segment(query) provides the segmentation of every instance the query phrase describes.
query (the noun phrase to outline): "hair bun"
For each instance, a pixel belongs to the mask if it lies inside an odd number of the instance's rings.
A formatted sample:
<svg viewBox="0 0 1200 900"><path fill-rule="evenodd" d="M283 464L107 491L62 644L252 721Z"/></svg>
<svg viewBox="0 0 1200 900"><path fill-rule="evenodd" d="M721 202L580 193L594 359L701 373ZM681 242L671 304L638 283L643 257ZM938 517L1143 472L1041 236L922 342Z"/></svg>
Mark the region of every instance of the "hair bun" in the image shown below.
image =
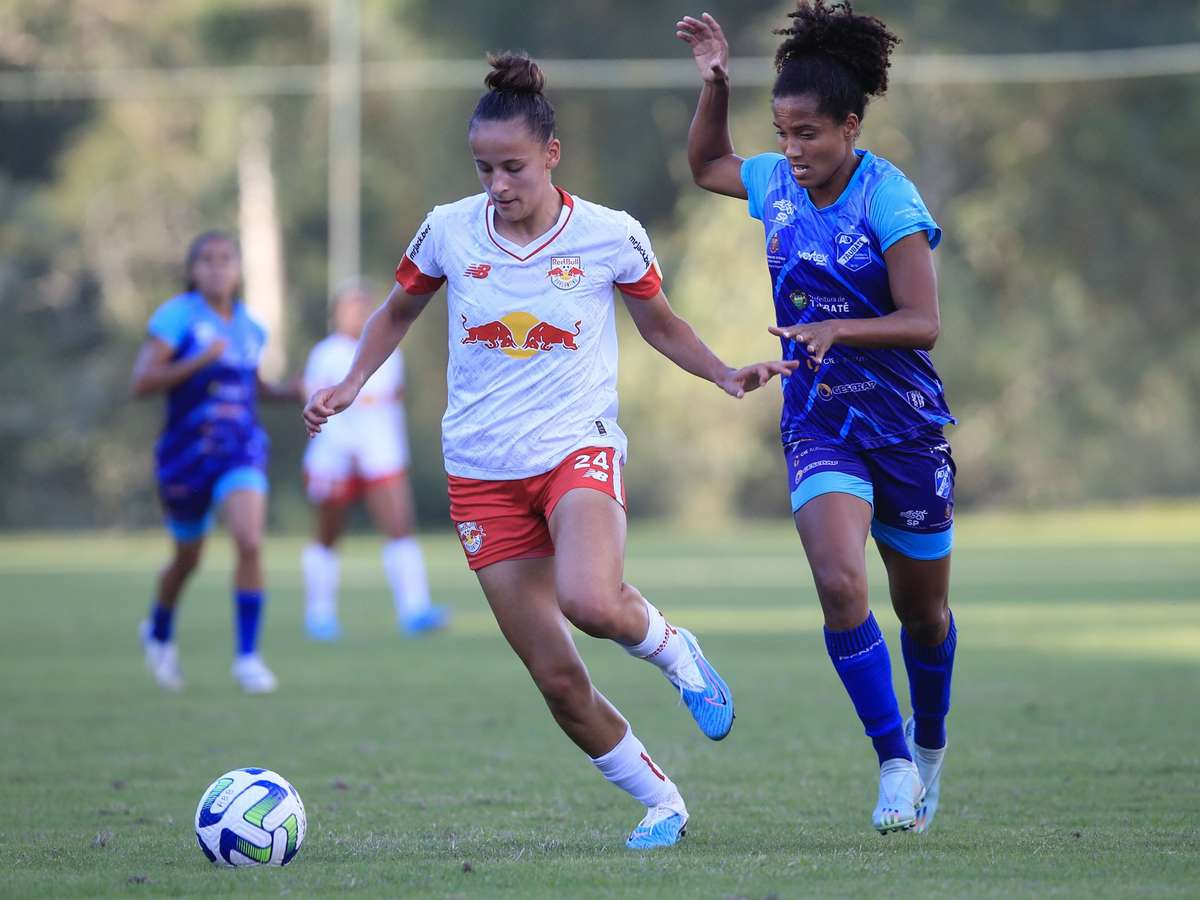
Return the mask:
<svg viewBox="0 0 1200 900"><path fill-rule="evenodd" d="M545 78L539 65L525 54L503 53L505 54L488 54L487 59L493 70L485 77L485 86L493 91L540 95L545 87Z"/></svg>

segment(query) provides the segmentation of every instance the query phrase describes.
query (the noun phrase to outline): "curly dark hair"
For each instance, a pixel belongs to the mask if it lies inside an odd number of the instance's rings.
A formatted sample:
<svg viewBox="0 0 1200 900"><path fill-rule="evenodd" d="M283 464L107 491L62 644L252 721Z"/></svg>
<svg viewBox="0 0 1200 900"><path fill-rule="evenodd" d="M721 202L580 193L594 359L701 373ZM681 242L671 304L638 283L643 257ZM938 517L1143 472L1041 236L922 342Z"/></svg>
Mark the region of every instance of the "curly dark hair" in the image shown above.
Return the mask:
<svg viewBox="0 0 1200 900"><path fill-rule="evenodd" d="M553 137L555 126L555 110L542 92L545 86L545 78L539 65L527 55L511 53L489 54L487 58L492 70L484 79L488 92L480 98L470 119L469 128L477 121L503 121L520 117L524 119L531 133L543 143Z"/></svg>
<svg viewBox="0 0 1200 900"><path fill-rule="evenodd" d="M820 112L840 121L851 113L863 118L868 96L881 96L887 89L891 52L899 40L878 17L854 14L850 1L827 4L822 0L798 0L797 9L789 14L793 24L772 33L785 36L775 55L775 64L778 74L773 90L774 97L810 94L818 98Z"/></svg>

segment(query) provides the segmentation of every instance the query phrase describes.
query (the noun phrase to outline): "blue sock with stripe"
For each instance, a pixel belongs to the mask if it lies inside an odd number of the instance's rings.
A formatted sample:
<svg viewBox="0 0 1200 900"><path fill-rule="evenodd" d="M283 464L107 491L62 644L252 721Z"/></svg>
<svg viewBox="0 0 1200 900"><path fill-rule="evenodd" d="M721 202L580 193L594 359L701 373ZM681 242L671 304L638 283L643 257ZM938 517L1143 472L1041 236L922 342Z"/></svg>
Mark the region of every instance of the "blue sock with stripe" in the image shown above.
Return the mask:
<svg viewBox="0 0 1200 900"><path fill-rule="evenodd" d="M167 643L173 638L173 627L174 607L166 607L155 601L151 606L149 618L151 627L151 636L156 642Z"/></svg>
<svg viewBox="0 0 1200 900"><path fill-rule="evenodd" d="M920 748L939 749L946 745L945 720L950 708L951 682L957 635L955 620L951 612L947 636L942 643L931 647L918 644L905 629L901 629L902 650L910 684L910 692L914 721L914 741Z"/></svg>
<svg viewBox="0 0 1200 900"><path fill-rule="evenodd" d="M881 631L873 615L869 613L867 619L857 627L848 631L824 630L826 644L831 660L849 695L882 764L885 760L898 758L911 759L903 733L903 724L893 686L889 652Z"/></svg>
<svg viewBox="0 0 1200 900"><path fill-rule="evenodd" d="M240 590L235 592L235 647L239 656L256 653L262 610L265 600L262 591L244 591Z"/></svg>

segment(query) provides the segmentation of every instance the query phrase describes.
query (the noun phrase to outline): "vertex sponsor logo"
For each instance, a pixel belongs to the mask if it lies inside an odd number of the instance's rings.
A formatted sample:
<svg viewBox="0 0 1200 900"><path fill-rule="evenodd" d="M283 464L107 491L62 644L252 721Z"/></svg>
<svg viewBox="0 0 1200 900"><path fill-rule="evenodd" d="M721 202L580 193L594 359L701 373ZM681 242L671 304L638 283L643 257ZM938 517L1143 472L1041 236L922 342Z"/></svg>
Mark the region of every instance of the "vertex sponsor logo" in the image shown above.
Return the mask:
<svg viewBox="0 0 1200 900"><path fill-rule="evenodd" d="M798 253L798 258L803 261L807 261L819 266L828 266L829 258L828 254L812 250L805 250Z"/></svg>

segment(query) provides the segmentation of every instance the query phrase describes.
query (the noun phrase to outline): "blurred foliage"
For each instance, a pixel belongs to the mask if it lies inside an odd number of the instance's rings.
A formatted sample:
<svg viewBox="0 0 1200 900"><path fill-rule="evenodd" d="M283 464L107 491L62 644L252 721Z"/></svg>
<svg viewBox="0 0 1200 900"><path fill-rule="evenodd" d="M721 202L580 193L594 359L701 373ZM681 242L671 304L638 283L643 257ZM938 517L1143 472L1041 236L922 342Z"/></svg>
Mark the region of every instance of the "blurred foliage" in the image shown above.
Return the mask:
<svg viewBox="0 0 1200 900"><path fill-rule="evenodd" d="M1038 506L1196 493L1200 480L1200 256L1182 245L1200 226L1191 156L1200 133L1200 77L1185 76L1047 85L899 85L869 109L862 143L904 168L918 185L947 235L938 253L944 328L934 356L961 424L951 433L960 467L960 503ZM177 289L186 242L200 229L236 225L239 125L249 104L267 103L273 116L273 157L287 257L291 369L325 330L327 97L0 102L0 372L11 399L0 425L0 467L11 476L0 498L0 527L134 525L155 521L151 450L162 409L127 399L129 367L151 309ZM730 363L775 355L779 347L765 330L773 314L758 228L740 203L701 194L690 182L683 149L696 91L554 91L565 157L557 179L572 192L633 213L650 228L674 304ZM631 513L708 518L786 514L776 386L736 403L656 357L622 316L622 421L631 436ZM319 0L185 0L160 5L131 0L9 0L0 11L0 70L321 63L328 45L329 7ZM363 0L364 59L480 57L486 49L521 48L541 57L686 56L671 27L686 5L642 3ZM427 208L479 190L464 145L474 92L441 90L364 95L363 267L381 289ZM959 53L1111 48L1197 39L1200 3L1066 0L881 0L858 7L884 18L904 39L899 52ZM445 516L438 422L444 402L446 322L440 299L417 325L407 345L415 487L426 519ZM301 522L298 468L304 439L293 407L264 411L272 436L275 522ZM728 1L707 7L723 21L737 56L770 53L785 3ZM734 141L743 155L774 149L765 91L742 88L734 94Z"/></svg>

